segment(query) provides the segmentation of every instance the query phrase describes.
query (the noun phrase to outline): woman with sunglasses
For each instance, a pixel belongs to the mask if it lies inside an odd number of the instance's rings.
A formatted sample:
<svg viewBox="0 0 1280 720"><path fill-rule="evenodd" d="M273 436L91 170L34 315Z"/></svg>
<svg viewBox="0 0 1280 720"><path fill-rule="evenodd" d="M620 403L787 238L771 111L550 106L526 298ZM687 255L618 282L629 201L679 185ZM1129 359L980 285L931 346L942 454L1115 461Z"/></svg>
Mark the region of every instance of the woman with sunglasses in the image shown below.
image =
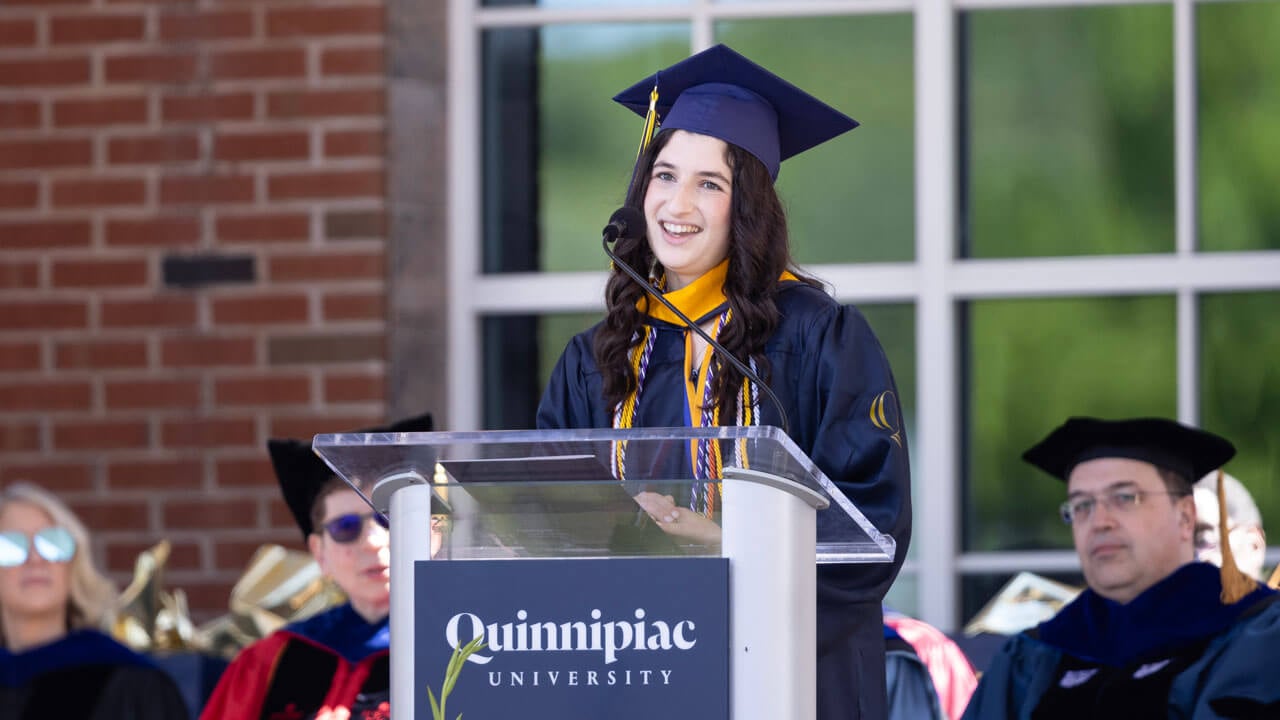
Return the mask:
<svg viewBox="0 0 1280 720"><path fill-rule="evenodd" d="M151 662L99 631L118 596L111 582L96 569L89 554L87 530L67 506L46 491L26 483L14 483L0 492L0 677L0 719L18 718L163 719L190 717L185 702L171 679Z"/></svg>
<svg viewBox="0 0 1280 720"><path fill-rule="evenodd" d="M312 717L385 719L389 712L389 664L390 544L385 518L374 513L364 500L315 455L309 442L272 439L268 444L272 463L285 500L310 551L323 573L345 593L349 602L310 618L287 626L242 651L224 673L200 716L201 720ZM367 429L358 432L424 432L432 430L431 415L422 415L382 428Z"/></svg>

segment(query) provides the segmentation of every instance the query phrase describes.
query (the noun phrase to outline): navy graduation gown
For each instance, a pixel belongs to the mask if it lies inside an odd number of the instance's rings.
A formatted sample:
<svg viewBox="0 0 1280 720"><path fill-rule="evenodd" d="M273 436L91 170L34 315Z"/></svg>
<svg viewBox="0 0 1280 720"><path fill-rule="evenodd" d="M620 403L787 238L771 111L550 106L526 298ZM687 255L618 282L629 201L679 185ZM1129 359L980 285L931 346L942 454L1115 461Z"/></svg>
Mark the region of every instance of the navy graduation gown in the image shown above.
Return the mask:
<svg viewBox="0 0 1280 720"><path fill-rule="evenodd" d="M891 564L823 566L818 567L818 720L885 717L885 661L880 604L903 562L910 538L911 516L907 442L894 379L880 344L862 314L854 307L840 305L819 289L797 281L783 281L776 300L782 319L764 351L769 363L769 384L786 410L792 439L882 533L892 536L897 544L896 558ZM613 408L604 406L601 375L591 347L598 325L572 338L554 369L536 415L539 428L611 427ZM685 327L649 317L658 333L633 427L676 427L688 425L685 386ZM781 425L778 411L761 392L760 424ZM724 305L695 317L699 322L722 311ZM883 416L872 413L879 401L885 407Z"/></svg>
<svg viewBox="0 0 1280 720"><path fill-rule="evenodd" d="M0 647L0 720L22 720L38 718L56 718L68 720L180 720L190 717L185 702L171 678L147 659L105 635L93 630L77 630L49 644L15 653Z"/></svg>

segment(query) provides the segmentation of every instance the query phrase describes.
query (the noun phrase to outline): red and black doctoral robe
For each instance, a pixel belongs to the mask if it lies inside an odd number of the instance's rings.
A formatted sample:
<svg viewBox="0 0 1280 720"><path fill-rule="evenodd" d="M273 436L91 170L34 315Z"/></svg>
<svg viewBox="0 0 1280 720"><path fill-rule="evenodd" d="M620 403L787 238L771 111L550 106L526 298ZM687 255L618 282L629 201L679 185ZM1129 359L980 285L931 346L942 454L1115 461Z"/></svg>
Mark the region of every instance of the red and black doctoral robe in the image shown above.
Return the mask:
<svg viewBox="0 0 1280 720"><path fill-rule="evenodd" d="M202 713L201 720L386 720L389 716L389 633L387 620L371 624L366 622L347 604L300 623L293 624L242 650L224 673Z"/></svg>

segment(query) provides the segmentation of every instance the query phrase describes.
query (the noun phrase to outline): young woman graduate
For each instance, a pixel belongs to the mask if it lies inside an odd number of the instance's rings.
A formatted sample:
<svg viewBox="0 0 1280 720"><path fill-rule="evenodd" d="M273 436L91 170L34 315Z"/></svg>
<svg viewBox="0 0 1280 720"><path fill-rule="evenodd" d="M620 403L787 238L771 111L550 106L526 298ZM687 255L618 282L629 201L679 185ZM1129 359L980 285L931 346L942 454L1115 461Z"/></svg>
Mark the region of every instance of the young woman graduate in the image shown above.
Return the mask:
<svg viewBox="0 0 1280 720"><path fill-rule="evenodd" d="M646 118L646 135L659 115L662 129L642 146L626 204L643 212L643 232L622 233L615 254L628 265L648 273L653 291L663 294L765 382L779 403L760 399L767 391L718 353L614 264L606 286L606 319L572 339L554 369L537 413L538 428L788 425L790 436L881 532L897 541L896 560L880 565L825 565L818 568L817 718L827 720L884 717L886 688L881 603L905 556L911 530L908 455L894 380L879 342L858 309L838 304L791 263L785 212L773 185L782 161L855 127L858 123L721 44L646 78L613 99ZM714 521L720 485L710 481L687 499L643 491L636 498L661 529L685 540L713 543L720 531ZM721 478L716 452L690 452L686 459L697 478Z"/></svg>
<svg viewBox="0 0 1280 720"><path fill-rule="evenodd" d="M99 631L117 598L116 590L94 565L89 553L88 531L66 505L46 491L26 483L14 483L0 492L0 719L61 718L84 720L179 720L190 717L184 700L171 678L145 658Z"/></svg>
<svg viewBox="0 0 1280 720"><path fill-rule="evenodd" d="M294 623L245 648L225 671L201 715L201 720L292 718L383 720L389 717L389 660L390 560L389 533L365 502L312 451L310 443L296 440L271 440L268 447L282 494L322 572L329 576L348 597L347 603L300 622ZM359 432L424 432L432 430L431 415L422 415L382 428L368 429Z"/></svg>

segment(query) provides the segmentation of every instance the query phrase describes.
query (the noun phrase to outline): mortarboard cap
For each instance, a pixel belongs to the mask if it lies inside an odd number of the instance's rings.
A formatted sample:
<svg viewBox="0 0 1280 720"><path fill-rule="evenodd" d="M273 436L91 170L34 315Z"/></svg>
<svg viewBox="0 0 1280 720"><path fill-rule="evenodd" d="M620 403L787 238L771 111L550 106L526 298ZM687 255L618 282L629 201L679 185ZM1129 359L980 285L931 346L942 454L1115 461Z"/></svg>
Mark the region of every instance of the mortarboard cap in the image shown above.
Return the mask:
<svg viewBox="0 0 1280 720"><path fill-rule="evenodd" d="M647 112L651 93L656 83L658 95L656 107L664 129L681 129L718 138L742 148L762 161L776 181L780 162L856 127L856 121L721 43L649 76L612 98L643 117Z"/></svg>
<svg viewBox="0 0 1280 720"><path fill-rule="evenodd" d="M319 493L329 479L337 477L326 463L314 452L310 442L292 439L269 439L268 450L276 476L286 503L305 538L314 532L311 517L312 508ZM432 430L433 422L430 413L401 420L388 426L357 430L356 433L379 433L428 432Z"/></svg>
<svg viewBox="0 0 1280 720"><path fill-rule="evenodd" d="M1085 417L1073 417L1023 454L1023 460L1066 482L1075 465L1093 459L1115 457L1138 460L1179 473L1190 483L1222 465L1235 455L1236 450L1230 442L1220 436L1167 419L1145 418L1122 420L1107 420Z"/></svg>

